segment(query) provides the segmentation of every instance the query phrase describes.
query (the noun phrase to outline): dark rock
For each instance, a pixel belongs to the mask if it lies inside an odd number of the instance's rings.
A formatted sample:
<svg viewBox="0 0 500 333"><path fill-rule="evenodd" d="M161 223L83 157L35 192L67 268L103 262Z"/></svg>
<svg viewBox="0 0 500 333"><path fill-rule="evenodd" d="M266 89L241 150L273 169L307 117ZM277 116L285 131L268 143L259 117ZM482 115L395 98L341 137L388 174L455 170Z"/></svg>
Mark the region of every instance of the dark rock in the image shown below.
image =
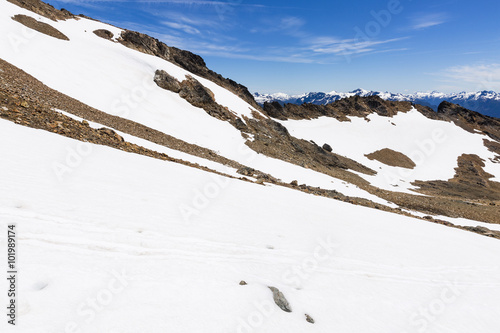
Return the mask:
<svg viewBox="0 0 500 333"><path fill-rule="evenodd" d="M156 70L154 78L154 82L160 87L164 89L166 89L176 93L179 93L181 89L181 85L179 81L174 77L170 75L166 72L162 70Z"/></svg>
<svg viewBox="0 0 500 333"><path fill-rule="evenodd" d="M330 145L325 143L322 147L325 151L332 152L333 149L332 148Z"/></svg>
<svg viewBox="0 0 500 333"><path fill-rule="evenodd" d="M240 281L239 285L243 285L241 286L246 285L248 284L243 280L241 281Z"/></svg>
<svg viewBox="0 0 500 333"><path fill-rule="evenodd" d="M312 324L316 323L315 322L313 318L307 314L305 314L306 320L308 322Z"/></svg>
<svg viewBox="0 0 500 333"><path fill-rule="evenodd" d="M35 13L50 19L54 21L61 20L71 19L75 17L74 15L65 9L57 10L52 6L39 0L7 0L12 3L28 10Z"/></svg>
<svg viewBox="0 0 500 333"><path fill-rule="evenodd" d="M223 87L231 91L257 109L261 108L255 101L252 95L245 86L241 85L230 79L225 78L218 74L207 68L203 58L191 52L168 46L159 40L144 34L134 31L126 30L121 33L119 42L126 46L144 53L151 54L176 64L192 73L200 76L218 84Z"/></svg>
<svg viewBox="0 0 500 333"><path fill-rule="evenodd" d="M288 302L282 292L280 292L278 288L273 287L269 287L269 288L272 292L274 301L278 307L282 310L286 312L292 312L292 310Z"/></svg>
<svg viewBox="0 0 500 333"><path fill-rule="evenodd" d="M180 97L185 99L194 106L203 108L211 104L215 103L214 99L214 95L212 91L205 87L195 79L189 75L186 80L182 81L179 93Z"/></svg>
<svg viewBox="0 0 500 333"><path fill-rule="evenodd" d="M93 31L94 34L102 38L110 40L114 37L114 35L111 31L104 29L98 29Z"/></svg>

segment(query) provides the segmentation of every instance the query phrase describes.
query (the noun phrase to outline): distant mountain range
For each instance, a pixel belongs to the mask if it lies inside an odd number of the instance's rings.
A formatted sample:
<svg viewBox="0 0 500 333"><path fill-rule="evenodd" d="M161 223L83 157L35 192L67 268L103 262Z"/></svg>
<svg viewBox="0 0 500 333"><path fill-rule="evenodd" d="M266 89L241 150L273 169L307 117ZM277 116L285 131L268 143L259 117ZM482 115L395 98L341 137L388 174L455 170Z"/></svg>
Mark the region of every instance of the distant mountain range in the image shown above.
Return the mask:
<svg viewBox="0 0 500 333"><path fill-rule="evenodd" d="M460 105L465 108L479 112L494 117L500 117L500 93L492 91L467 92L453 93L447 94L435 91L428 93L419 92L411 94L392 93L388 92L370 91L362 89L357 89L346 93L333 91L328 93L318 92L312 92L300 95L290 95L282 93L268 94L264 94L254 93L255 100L261 105L265 102L277 101L281 104L289 103L296 104L308 103L321 105L322 104L328 104L340 99L357 95L363 97L378 95L384 100L395 101L409 101L430 107L435 110L442 101L446 101Z"/></svg>

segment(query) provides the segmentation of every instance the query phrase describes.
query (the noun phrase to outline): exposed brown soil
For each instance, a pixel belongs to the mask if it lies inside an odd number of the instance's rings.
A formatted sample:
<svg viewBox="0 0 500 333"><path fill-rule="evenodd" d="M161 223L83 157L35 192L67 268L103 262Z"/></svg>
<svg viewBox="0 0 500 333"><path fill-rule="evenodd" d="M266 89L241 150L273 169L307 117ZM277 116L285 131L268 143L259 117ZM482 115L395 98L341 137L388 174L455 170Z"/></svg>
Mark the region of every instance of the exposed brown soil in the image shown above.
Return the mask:
<svg viewBox="0 0 500 333"><path fill-rule="evenodd" d="M485 147L486 147L492 152L496 154L494 158L493 157L493 162L498 163L500 163L500 143L495 141L491 141L486 139L483 140Z"/></svg>
<svg viewBox="0 0 500 333"><path fill-rule="evenodd" d="M385 148L366 155L365 156L371 160L376 160L382 163L390 166L399 167L410 169L413 169L416 165L411 159L402 153L393 150L388 148Z"/></svg>
<svg viewBox="0 0 500 333"><path fill-rule="evenodd" d="M92 32L94 33L94 34L100 37L105 39L110 40L114 37L114 35L111 31L104 29L98 29Z"/></svg>
<svg viewBox="0 0 500 333"><path fill-rule="evenodd" d="M14 4L50 19L54 21L61 20L72 19L77 18L73 14L68 11L64 9L58 10L52 6L48 4L38 0L6 0Z"/></svg>
<svg viewBox="0 0 500 333"><path fill-rule="evenodd" d="M489 200L492 204L496 201L500 201L500 183L489 180L494 176L487 173L482 169L485 165L483 161L476 155L463 154L458 159L458 167L455 169L456 173L454 177L447 181L417 181L413 184L419 187L419 192L430 195L439 196L456 197L465 199L484 200Z"/></svg>
<svg viewBox="0 0 500 333"><path fill-rule="evenodd" d="M12 17L13 20L19 22L27 27L49 36L59 39L69 41L69 38L57 29L46 23L41 22L29 16L19 14Z"/></svg>

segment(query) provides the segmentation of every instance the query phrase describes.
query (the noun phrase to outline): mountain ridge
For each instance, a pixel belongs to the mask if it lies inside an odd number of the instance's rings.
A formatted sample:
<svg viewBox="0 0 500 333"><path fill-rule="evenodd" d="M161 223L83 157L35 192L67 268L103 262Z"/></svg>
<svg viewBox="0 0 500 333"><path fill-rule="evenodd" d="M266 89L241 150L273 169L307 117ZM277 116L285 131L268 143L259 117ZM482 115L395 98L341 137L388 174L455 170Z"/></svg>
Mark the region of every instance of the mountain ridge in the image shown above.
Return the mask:
<svg viewBox="0 0 500 333"><path fill-rule="evenodd" d="M485 90L476 92L443 93L435 91L431 92L418 92L411 94L394 93L388 92L372 91L361 89L357 89L346 93L333 91L327 93L321 92L313 92L294 95L290 95L285 93L263 94L257 92L253 94L256 101L262 105L266 102L278 101L281 104L291 103L292 104L300 104L307 103L319 105L332 103L340 99L355 96L367 97L370 96L378 96L385 100L392 101L408 101L430 107L435 111L437 111L439 104L444 101L450 102L471 110L495 117L500 117L500 93Z"/></svg>

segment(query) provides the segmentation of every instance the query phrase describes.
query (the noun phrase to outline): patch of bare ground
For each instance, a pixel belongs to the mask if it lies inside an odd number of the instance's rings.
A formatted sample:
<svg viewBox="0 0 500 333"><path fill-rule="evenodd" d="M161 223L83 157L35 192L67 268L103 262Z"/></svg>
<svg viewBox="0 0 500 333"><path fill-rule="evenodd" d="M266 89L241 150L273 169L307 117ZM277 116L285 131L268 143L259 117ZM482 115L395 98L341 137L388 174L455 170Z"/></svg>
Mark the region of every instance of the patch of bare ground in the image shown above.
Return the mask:
<svg viewBox="0 0 500 333"><path fill-rule="evenodd" d="M493 162L498 163L500 163L500 143L495 141L491 141L486 139L483 139L484 145L492 152L496 154L494 158L493 157Z"/></svg>
<svg viewBox="0 0 500 333"><path fill-rule="evenodd" d="M114 35L111 31L104 29L96 29L98 30L94 30L93 33L98 36L105 39L110 40L114 37Z"/></svg>
<svg viewBox="0 0 500 333"><path fill-rule="evenodd" d="M464 199L479 200L488 200L492 202L500 201L500 183L489 180L494 176L484 171L483 167L485 166L484 161L476 155L464 154L457 159L458 166L455 169L456 172L454 177L447 181L417 181L413 184L419 187L419 192L426 194L435 196L439 195L449 197L455 197Z"/></svg>
<svg viewBox="0 0 500 333"><path fill-rule="evenodd" d="M19 14L12 17L13 20L19 22L27 27L49 36L59 39L69 41L69 38L57 29L46 23L41 22L29 16Z"/></svg>
<svg viewBox="0 0 500 333"><path fill-rule="evenodd" d="M73 14L68 11L64 9L58 10L52 6L48 4L38 0L6 0L22 8L26 9L35 13L41 15L54 21L61 20L72 19L77 18Z"/></svg>
<svg viewBox="0 0 500 333"><path fill-rule="evenodd" d="M388 148L385 148L366 155L365 156L371 160L376 160L382 163L390 166L399 167L410 169L413 169L416 165L411 159L402 153L393 150Z"/></svg>

